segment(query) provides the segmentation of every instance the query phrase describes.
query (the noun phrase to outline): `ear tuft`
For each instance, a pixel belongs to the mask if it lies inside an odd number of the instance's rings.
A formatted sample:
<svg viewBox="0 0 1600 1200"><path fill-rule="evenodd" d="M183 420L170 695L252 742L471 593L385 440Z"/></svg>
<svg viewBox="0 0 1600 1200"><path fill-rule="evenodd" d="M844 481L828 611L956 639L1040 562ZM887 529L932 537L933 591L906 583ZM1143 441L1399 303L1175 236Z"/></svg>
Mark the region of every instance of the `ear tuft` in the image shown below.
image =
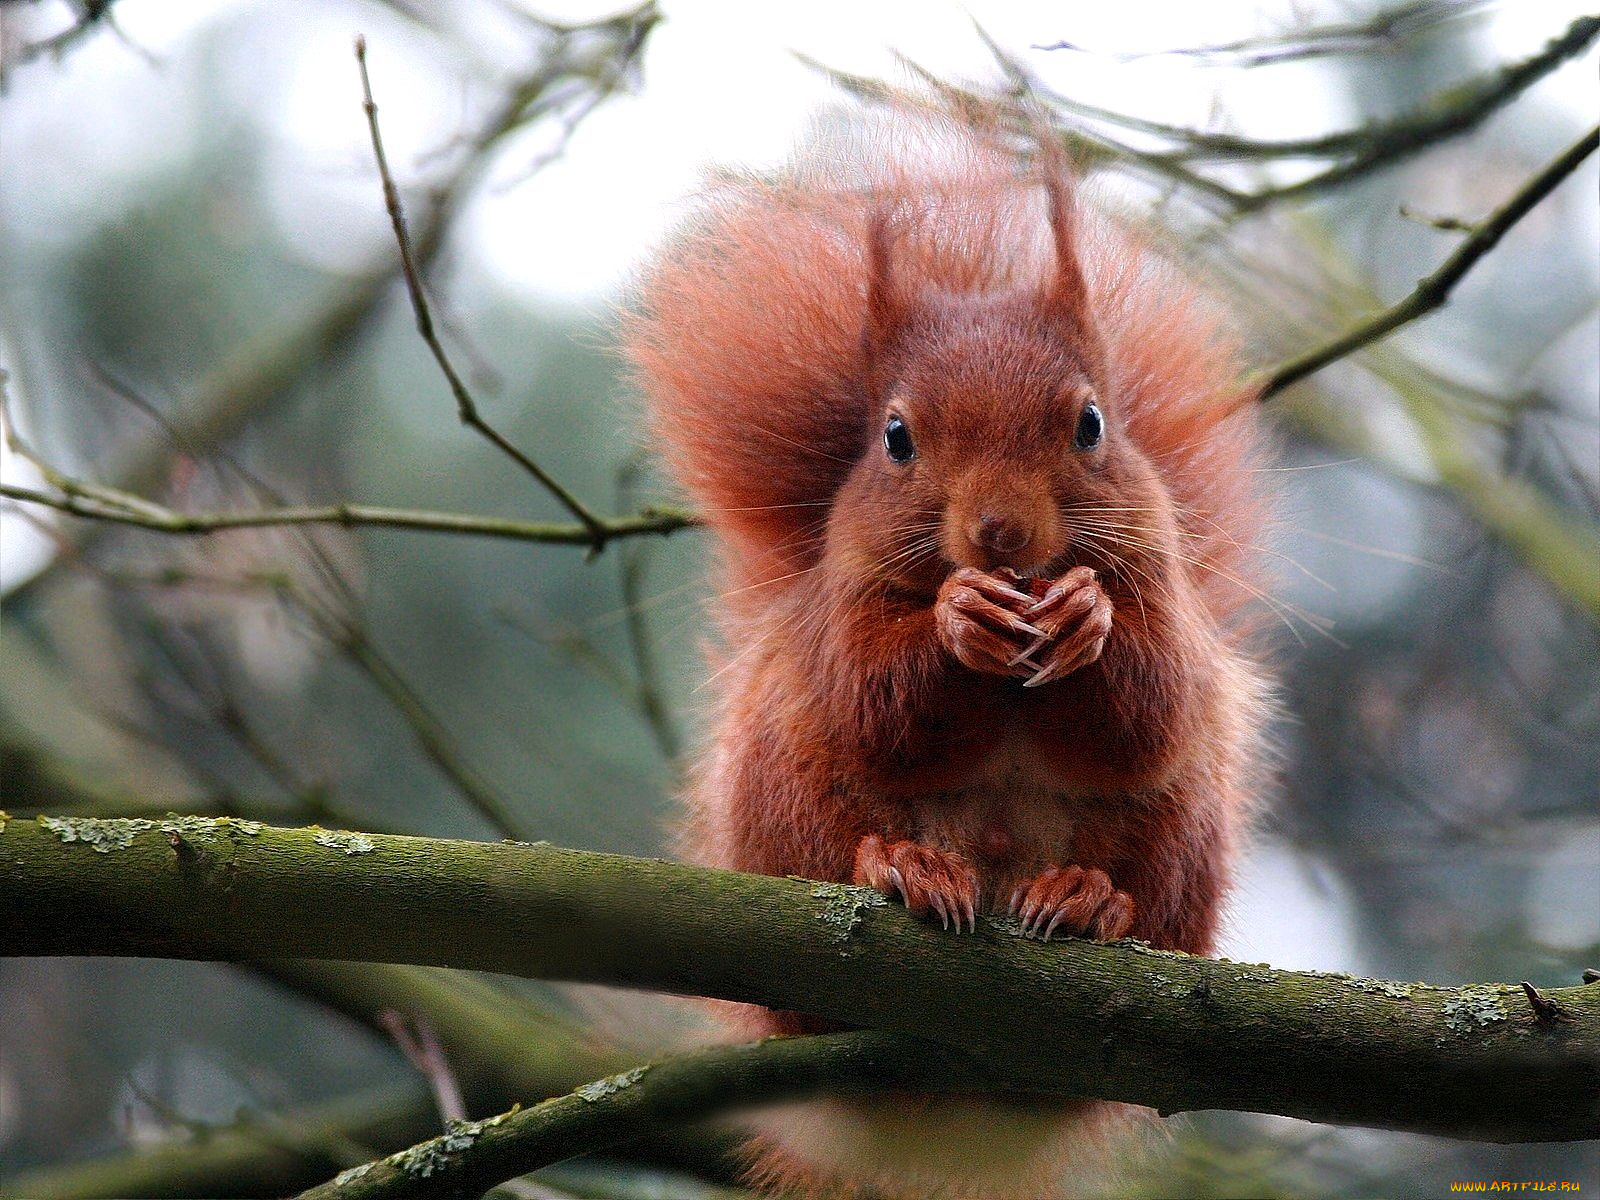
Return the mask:
<svg viewBox="0 0 1600 1200"><path fill-rule="evenodd" d="M1048 223L1055 255L1055 270L1045 297L1047 308L1061 325L1068 340L1078 348L1092 370L1099 371L1102 359L1100 340L1092 315L1092 300L1078 252L1078 207L1071 168L1058 138L1044 130L1039 139L1039 160L1046 194Z"/></svg>
<svg viewBox="0 0 1600 1200"><path fill-rule="evenodd" d="M894 209L880 202L868 214L864 243L866 262L866 316L862 334L864 372L869 393L876 398L881 381L878 375L884 349L891 343L902 327L907 316L903 290L896 279L894 258L899 238Z"/></svg>

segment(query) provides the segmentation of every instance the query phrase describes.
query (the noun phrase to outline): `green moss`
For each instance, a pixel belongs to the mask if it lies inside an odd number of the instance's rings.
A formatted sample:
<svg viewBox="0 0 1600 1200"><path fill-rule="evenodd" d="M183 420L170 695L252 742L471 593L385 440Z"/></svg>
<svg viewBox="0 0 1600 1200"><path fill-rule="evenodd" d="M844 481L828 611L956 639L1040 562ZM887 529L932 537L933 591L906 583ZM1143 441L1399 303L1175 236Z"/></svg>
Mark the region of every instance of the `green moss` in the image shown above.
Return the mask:
<svg viewBox="0 0 1600 1200"><path fill-rule="evenodd" d="M816 919L828 926L832 940L841 943L847 942L862 921L866 910L887 905L888 901L880 892L868 887L835 883L818 883L811 890L812 897L826 901Z"/></svg>
<svg viewBox="0 0 1600 1200"><path fill-rule="evenodd" d="M647 1073L649 1066L645 1065L599 1080L578 1087L573 1093L583 1100L591 1103L599 1101L615 1094L631 1086Z"/></svg>
<svg viewBox="0 0 1600 1200"><path fill-rule="evenodd" d="M1382 995L1400 999L1412 999L1415 993L1415 986L1394 981L1352 977L1345 981L1346 985L1358 991L1370 994Z"/></svg>
<svg viewBox="0 0 1600 1200"><path fill-rule="evenodd" d="M1186 959L1194 957L1179 951L1164 950L1153 947L1148 941L1126 937L1108 942L1103 944L1147 956L1181 959ZM1223 959L1218 961L1228 962Z"/></svg>
<svg viewBox="0 0 1600 1200"><path fill-rule="evenodd" d="M37 818L40 826L52 833L64 844L83 843L102 855L130 847L138 834L155 829L157 822L142 818L62 818L41 816Z"/></svg>
<svg viewBox="0 0 1600 1200"><path fill-rule="evenodd" d="M371 1171L376 1164L372 1162L367 1162L341 1172L334 1178L333 1183L335 1187L343 1187L362 1178Z"/></svg>
<svg viewBox="0 0 1600 1200"><path fill-rule="evenodd" d="M521 1109L517 1106L508 1112L482 1121L450 1120L445 1134L413 1146L390 1157L387 1161L406 1174L416 1178L427 1178L439 1173L452 1164L454 1156L471 1148L486 1129L497 1126ZM372 1164L354 1170L358 1174L344 1173L353 1179L361 1177Z"/></svg>
<svg viewBox="0 0 1600 1200"><path fill-rule="evenodd" d="M360 855L374 852L375 846L372 840L363 834L344 831L318 830L314 839L318 845L339 850L348 855Z"/></svg>
<svg viewBox="0 0 1600 1200"><path fill-rule="evenodd" d="M262 822L223 817L219 818L172 814L160 821L143 818L37 817L39 825L56 836L64 843L83 843L100 854L129 848L139 834L154 831L188 837L227 835L259 836L266 827Z"/></svg>
<svg viewBox="0 0 1600 1200"><path fill-rule="evenodd" d="M1508 1019L1509 1014L1503 1004L1504 990L1491 985L1476 985L1463 988L1442 1006L1446 1025L1459 1034L1469 1034L1482 1028Z"/></svg>
<svg viewBox="0 0 1600 1200"><path fill-rule="evenodd" d="M451 1164L451 1153L444 1145L446 1137L439 1137L413 1146L391 1157L388 1161L405 1174L418 1178L427 1178L444 1170Z"/></svg>
<svg viewBox="0 0 1600 1200"><path fill-rule="evenodd" d="M1163 973L1152 973L1149 978L1155 991L1160 995L1172 997L1187 997L1191 990Z"/></svg>

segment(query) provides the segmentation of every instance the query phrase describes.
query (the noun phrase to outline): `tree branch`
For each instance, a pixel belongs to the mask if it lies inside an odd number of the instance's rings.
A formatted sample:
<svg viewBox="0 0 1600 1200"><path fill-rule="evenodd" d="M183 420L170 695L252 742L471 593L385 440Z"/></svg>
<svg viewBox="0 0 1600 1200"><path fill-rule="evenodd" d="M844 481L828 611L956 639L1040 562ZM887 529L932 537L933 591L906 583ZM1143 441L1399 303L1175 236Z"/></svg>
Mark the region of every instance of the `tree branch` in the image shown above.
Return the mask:
<svg viewBox="0 0 1600 1200"><path fill-rule="evenodd" d="M452 1123L446 1134L377 1161L345 1171L331 1181L302 1193L299 1200L422 1200L432 1197L470 1198L503 1181L580 1154L593 1152L645 1137L663 1137L686 1122L774 1100L793 1099L820 1092L831 1094L980 1087L986 1071L970 1057L923 1040L869 1030L801 1038L782 1038L712 1050L649 1064L582 1086L569 1095L483 1121Z"/></svg>
<svg viewBox="0 0 1600 1200"><path fill-rule="evenodd" d="M56 495L22 486L0 483L0 498L46 507L84 519L116 523L170 534L201 535L225 530L274 526L327 525L383 527L540 543L590 546L596 535L584 525L529 521L483 515L390 508L359 504L271 507L251 510L187 513L142 500L138 507L120 507L91 497L80 480L75 490ZM635 515L597 519L601 542L643 535L666 535L701 523L693 512L670 506L652 506Z"/></svg>
<svg viewBox="0 0 1600 1200"><path fill-rule="evenodd" d="M61 821L9 822L0 833L6 900L0 907L0 946L9 954L107 954L233 960L281 956L415 962L711 996L809 1012L845 1023L926 1037L994 1064L1016 1088L1120 1100L1172 1111L1226 1108L1499 1141L1578 1139L1600 1135L1600 990L1565 987L1547 993L1572 1019L1539 1025L1520 989L1494 985L1448 988L1274 970L1151 951L1134 944L1035 944L1015 937L1015 922L988 917L975 937L954 937L916 921L872 891L535 846L275 829L234 821ZM1060 1045L1093 1046L1098 1053L1060 1055ZM180 855L168 839L176 832L193 852Z"/></svg>
<svg viewBox="0 0 1600 1200"><path fill-rule="evenodd" d="M306 960L277 960L249 965L252 971L376 1031L385 1008L426 1017L437 1033L474 1112L494 1113L514 1103L560 1094L587 1081L630 1067L635 1060L524 997L472 976L428 968ZM66 1166L43 1167L4 1179L4 1193L40 1200L82 1200L103 1196L280 1196L316 1184L334 1171L366 1161L365 1157L336 1163L328 1146L355 1142L387 1150L428 1138L440 1126L420 1087L413 1085L321 1104L279 1116L247 1114L231 1125L209 1129L203 1139L140 1148ZM691 1172L702 1178L729 1178L734 1141L718 1131L679 1126L669 1139L638 1139L627 1148L629 1161Z"/></svg>
<svg viewBox="0 0 1600 1200"><path fill-rule="evenodd" d="M438 1125L421 1085L386 1088L301 1108L275 1121L256 1114L244 1114L231 1124L209 1128L204 1135L74 1163L5 1174L0 1183L4 1195L32 1200L98 1200L103 1197L240 1196L283 1196L350 1164L349 1157L335 1152L335 1146L355 1144L377 1147L406 1145Z"/></svg>
<svg viewBox="0 0 1600 1200"><path fill-rule="evenodd" d="M1395 49L1440 24L1466 16L1484 8L1492 0L1411 0L1395 7L1381 10L1366 20L1316 26L1308 30L1170 50L1127 52L1109 56L1123 63L1158 57L1179 57L1208 62L1221 59L1247 68L1322 57L1342 56ZM1069 50L1082 52L1084 48L1066 41L1032 46L1041 51Z"/></svg>
<svg viewBox="0 0 1600 1200"><path fill-rule="evenodd" d="M437 335L409 237L398 188L392 177L383 144L367 66L365 37L358 35L354 44L363 92L363 105L376 164L382 184L384 200L399 251L402 273L419 335L434 358L456 402L460 421L492 444L534 478L572 514L588 532L592 551L599 552L607 538L601 522L584 504L534 460L483 419L465 383L455 369Z"/></svg>
<svg viewBox="0 0 1600 1200"><path fill-rule="evenodd" d="M1600 15L1579 17L1536 54L1448 88L1403 116L1309 138L1267 141L1164 124L1084 104L1052 92L1048 99L1073 113L1179 143L1175 158L1228 162L1350 157L1350 161L1329 170L1341 174L1334 180L1325 174L1249 196L1249 206L1260 207L1266 195L1276 199L1340 181L1408 156L1435 143L1471 130L1562 64L1585 51L1600 34Z"/></svg>
<svg viewBox="0 0 1600 1200"><path fill-rule="evenodd" d="M997 43L980 27L978 31L1008 81L1010 100L1019 101L1020 135L1036 138L1036 106L1042 103L1077 119L1078 124L1059 131L1075 155L1087 163L1114 157L1162 183L1187 189L1216 210L1240 217L1284 200L1303 199L1354 181L1475 128L1564 63L1587 50L1600 35L1600 15L1580 16L1535 54L1446 89L1412 111L1393 118L1310 138L1267 141L1161 123L1095 106L1048 88L1024 62ZM1281 162L1318 159L1331 164L1297 181L1245 191L1195 169L1200 164ZM850 93L872 103L917 104L919 98L880 79L839 70L802 58ZM901 63L956 111L993 110L996 98L950 82L908 60ZM1168 148L1144 149L1123 142L1105 126L1163 140ZM1100 130L1088 128L1082 122L1098 122Z"/></svg>
<svg viewBox="0 0 1600 1200"><path fill-rule="evenodd" d="M175 446L208 446L235 434L252 417L351 346L390 293L397 269L385 263L318 296L300 301L291 321L253 337L194 386L191 399L173 417L174 434L139 444L113 474L119 486L134 492L152 489L162 477ZM619 72L637 61L660 16L652 0L633 9L590 23L531 22L550 40L533 65L504 83L482 123L457 140L461 158L434 189L411 238L412 261L424 275L443 247L455 218L507 141L528 125L575 102L604 75L599 85L611 95ZM4 604L12 607L47 578L64 557L58 554L46 568L5 595ZM571 96L561 90L568 84L579 85Z"/></svg>
<svg viewBox="0 0 1600 1200"><path fill-rule="evenodd" d="M1276 369L1264 380L1258 399L1268 399L1324 367L1376 341L1445 304L1454 287L1480 259L1490 252L1510 229L1566 179L1600 144L1600 126L1581 138L1526 183L1507 203L1493 213L1470 234L1435 272L1423 279L1407 297L1339 338Z"/></svg>

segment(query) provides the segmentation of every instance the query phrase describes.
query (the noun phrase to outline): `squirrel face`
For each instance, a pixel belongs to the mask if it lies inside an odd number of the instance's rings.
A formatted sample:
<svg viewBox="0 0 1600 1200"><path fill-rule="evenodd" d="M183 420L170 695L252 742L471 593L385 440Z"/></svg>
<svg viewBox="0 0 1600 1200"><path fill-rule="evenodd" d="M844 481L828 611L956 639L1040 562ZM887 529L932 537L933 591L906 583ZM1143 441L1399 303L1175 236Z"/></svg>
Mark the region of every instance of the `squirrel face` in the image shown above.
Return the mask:
<svg viewBox="0 0 1600 1200"><path fill-rule="evenodd" d="M958 566L1052 577L1080 562L1107 566L1136 552L1147 531L1167 508L1159 483L1141 452L1122 435L1094 345L1067 334L1033 295L944 298L912 312L877 356L875 372L882 407L836 510L843 514L834 532L861 551L862 567L906 590L925 592Z"/></svg>

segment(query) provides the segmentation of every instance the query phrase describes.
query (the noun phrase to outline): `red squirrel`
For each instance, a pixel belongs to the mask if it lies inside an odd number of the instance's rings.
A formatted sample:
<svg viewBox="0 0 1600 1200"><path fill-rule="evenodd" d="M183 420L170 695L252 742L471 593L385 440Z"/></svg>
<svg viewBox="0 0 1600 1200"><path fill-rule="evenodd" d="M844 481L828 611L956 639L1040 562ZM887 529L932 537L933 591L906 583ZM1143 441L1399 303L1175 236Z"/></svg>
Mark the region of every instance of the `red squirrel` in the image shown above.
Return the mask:
<svg viewBox="0 0 1600 1200"><path fill-rule="evenodd" d="M720 636L710 740L690 774L682 852L690 861L744 871L869 885L958 934L987 914L1013 914L1023 935L1143 939L1157 947L1211 953L1233 857L1255 790L1267 709L1265 673L1250 650L1249 601L1258 591L1263 436L1231 342L1194 290L1136 236L1083 206L1059 155L1045 150L1026 171L994 140L950 127L841 160L820 155L782 175L721 183L647 270L626 338L660 447L714 532L721 576L712 608ZM883 1106L836 1105L822 1124L797 1110L768 1126L768 1174L825 1195L848 1194L847 1180L889 1195L1045 1196L1057 1147L1004 1167L964 1161L997 1135L986 1116L973 1117L969 1150L899 1150ZM746 1030L786 1034L823 1028L810 1017L755 1009ZM950 1123L909 1101L907 1124L959 1143ZM880 1124L875 1136L840 1131L854 1119ZM1033 1154L1003 1146L989 1158Z"/></svg>

